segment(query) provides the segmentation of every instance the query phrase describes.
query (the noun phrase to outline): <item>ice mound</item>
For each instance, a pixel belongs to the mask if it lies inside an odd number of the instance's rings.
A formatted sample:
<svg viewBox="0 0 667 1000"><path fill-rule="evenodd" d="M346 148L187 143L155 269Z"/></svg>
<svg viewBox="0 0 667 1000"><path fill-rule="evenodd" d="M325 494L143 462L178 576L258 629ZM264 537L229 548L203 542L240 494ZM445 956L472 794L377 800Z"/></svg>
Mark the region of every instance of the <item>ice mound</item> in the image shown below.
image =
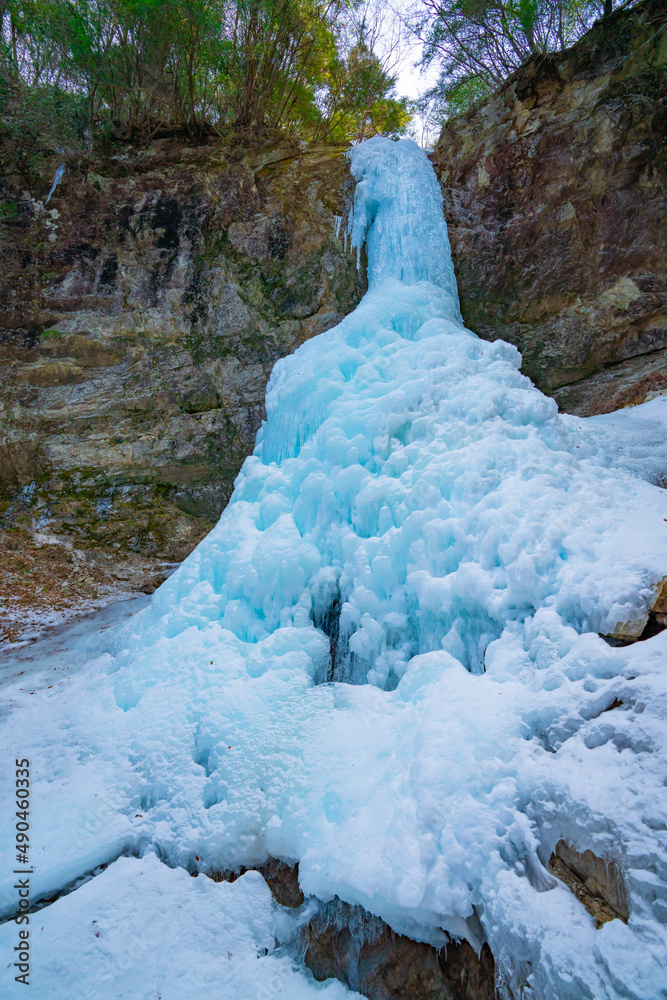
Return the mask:
<svg viewBox="0 0 667 1000"><path fill-rule="evenodd" d="M644 614L667 567L666 494L653 483L667 468L665 407L654 403L629 414L584 420L566 417L519 372L520 354L505 342L486 343L462 326L437 181L427 157L413 142L373 139L351 151L357 190L350 230L354 245L367 244L370 290L352 315L275 366L267 393L267 418L220 522L103 655L75 677L49 690L11 692L15 708L3 738L7 756L30 755L34 773L34 892L48 895L119 855L152 849L171 864L205 870L252 866L271 856L299 862L303 892L325 901L337 896L383 918L396 930L441 945L451 935L492 946L502 988L516 996L565 1000L665 997L666 894L667 632L628 648L611 648L598 636ZM624 873L631 916L596 929L590 914L546 868L558 840L614 861ZM74 914L80 893L93 900L116 865L61 901ZM4 912L15 904L11 878L1 883ZM39 913L40 922L57 919L56 905ZM119 869L131 882L139 861Z"/></svg>

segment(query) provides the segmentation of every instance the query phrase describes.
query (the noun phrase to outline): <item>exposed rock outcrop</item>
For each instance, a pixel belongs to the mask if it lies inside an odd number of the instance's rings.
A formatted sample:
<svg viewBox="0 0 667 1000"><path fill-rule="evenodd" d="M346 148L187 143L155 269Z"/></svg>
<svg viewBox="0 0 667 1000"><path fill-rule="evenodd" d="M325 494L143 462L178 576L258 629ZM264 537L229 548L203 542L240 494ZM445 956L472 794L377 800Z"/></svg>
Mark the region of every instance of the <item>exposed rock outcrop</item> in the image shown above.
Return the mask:
<svg viewBox="0 0 667 1000"><path fill-rule="evenodd" d="M291 865L278 859L272 858L264 864L252 869L260 872L267 883L274 897L279 904L291 908L299 908L304 902L304 896L299 885L299 869L297 864ZM210 878L217 882L224 881L233 882L249 869L243 868L238 871L216 871L207 873Z"/></svg>
<svg viewBox="0 0 667 1000"><path fill-rule="evenodd" d="M334 325L357 304L364 290L364 273L344 246L344 229L336 220L346 211L351 185L343 146L258 145L251 147L219 140L195 148L167 138L144 148L128 147L78 173L70 169L45 208L54 164L44 164L41 174L5 175L0 192L4 226L0 256L0 518L2 526L67 540L79 552L91 553L104 587L116 582L122 590L149 588L210 529L230 496L234 479L262 420L266 384L274 362L310 337Z"/></svg>
<svg viewBox="0 0 667 1000"><path fill-rule="evenodd" d="M667 244L664 238L667 206L667 8L662 0L648 0L604 19L567 52L530 59L506 83L492 100L445 125L432 158L442 187L464 319L469 327L488 339L502 338L516 344L523 353L525 372L543 389L553 393L565 411L582 414L605 412L667 390Z"/></svg>
<svg viewBox="0 0 667 1000"><path fill-rule="evenodd" d="M664 577L653 586L653 599L645 612L636 618L625 621L619 621L610 636L602 636L613 644L625 645L650 637L667 628L667 577Z"/></svg>
<svg viewBox="0 0 667 1000"><path fill-rule="evenodd" d="M393 932L384 921L363 909L336 898L321 907L302 929L297 949L316 980L338 979L370 1000L495 1000L495 963L488 945L483 944L479 956L467 941L452 941L445 947L440 949ZM305 902L299 883L299 867L271 858L267 863L256 868L264 877L278 903L291 908L299 907ZM237 872L210 872L208 876L216 881L233 881L248 869Z"/></svg>
<svg viewBox="0 0 667 1000"><path fill-rule="evenodd" d="M627 923L629 916L629 912L624 882L622 876L615 863L601 858L589 850L581 852L560 839L549 862L549 870L564 882L589 911L594 918L598 928L608 921L618 918Z"/></svg>

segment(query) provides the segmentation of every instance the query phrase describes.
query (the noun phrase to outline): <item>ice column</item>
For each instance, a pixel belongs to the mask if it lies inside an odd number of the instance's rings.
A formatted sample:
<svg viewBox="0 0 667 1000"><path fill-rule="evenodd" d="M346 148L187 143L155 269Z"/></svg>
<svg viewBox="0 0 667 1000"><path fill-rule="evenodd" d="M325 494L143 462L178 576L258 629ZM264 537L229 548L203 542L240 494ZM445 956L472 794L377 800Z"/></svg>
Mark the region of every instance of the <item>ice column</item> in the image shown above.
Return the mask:
<svg viewBox="0 0 667 1000"><path fill-rule="evenodd" d="M457 288L446 225L443 214L443 199L435 173L426 153L411 140L404 139L397 142L377 136L353 148L350 155L351 171L356 181L354 204L349 226L353 244L359 251L365 240L367 247L369 288L394 279L410 286L424 280L441 288L451 300L450 319L461 320Z"/></svg>

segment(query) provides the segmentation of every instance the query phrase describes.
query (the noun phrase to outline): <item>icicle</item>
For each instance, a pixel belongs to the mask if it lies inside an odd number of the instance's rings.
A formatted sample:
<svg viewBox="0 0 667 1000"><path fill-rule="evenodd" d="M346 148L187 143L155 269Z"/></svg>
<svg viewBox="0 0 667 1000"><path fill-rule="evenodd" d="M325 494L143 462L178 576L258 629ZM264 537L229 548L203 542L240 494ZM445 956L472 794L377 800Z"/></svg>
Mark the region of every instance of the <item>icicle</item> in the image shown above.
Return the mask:
<svg viewBox="0 0 667 1000"><path fill-rule="evenodd" d="M407 285L425 281L437 286L447 293L451 301L449 312L451 319L461 322L457 289L443 209L442 194L432 166L426 154L412 140L404 139L397 142L383 137L376 137L354 147L348 155L352 175L357 182L348 227L352 244L359 251L366 241L367 247L369 288L375 287L388 280L397 280Z"/></svg>
<svg viewBox="0 0 667 1000"><path fill-rule="evenodd" d="M48 205L50 199L65 173L66 171L66 164L61 164L57 169L54 176L52 185L49 193L47 197L45 202L45 206Z"/></svg>

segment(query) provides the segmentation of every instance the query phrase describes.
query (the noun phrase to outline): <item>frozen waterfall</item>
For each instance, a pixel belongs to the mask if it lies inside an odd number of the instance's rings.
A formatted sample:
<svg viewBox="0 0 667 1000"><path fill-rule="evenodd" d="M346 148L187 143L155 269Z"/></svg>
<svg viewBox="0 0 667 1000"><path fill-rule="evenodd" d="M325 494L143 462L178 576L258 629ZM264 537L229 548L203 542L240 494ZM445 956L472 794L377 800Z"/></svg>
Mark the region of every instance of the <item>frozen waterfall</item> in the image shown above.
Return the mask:
<svg viewBox="0 0 667 1000"><path fill-rule="evenodd" d="M66 164L61 164L57 169L54 175L51 188L45 201L45 207L49 202L51 197L54 193L58 185L61 181L66 171Z"/></svg>
<svg viewBox="0 0 667 1000"><path fill-rule="evenodd" d="M44 977L33 997L118 997L137 962L150 970L155 945L172 977L184 934L197 940L189 982L193 995L231 1000L275 997L352 996L340 983L316 984L278 949L300 918L277 907L257 872L228 885L187 879L179 866L206 871L251 867L271 856L298 862L305 896L361 905L403 934L438 945L455 936L492 947L503 995L548 1000L653 1000L667 995L664 924L667 920L666 674L667 632L628 647L612 648L600 636L644 615L667 568L667 504L655 477L667 468L666 412L660 399L628 413L584 420L565 416L521 374L518 350L504 342L485 343L462 325L440 191L427 155L410 141L376 138L352 149L351 167L357 186L349 230L355 247L367 246L369 291L353 314L275 365L266 396L267 417L219 523L105 653L70 680L32 695L12 689L13 711L3 733L6 760L29 752L34 766L35 895L48 896L109 861L107 870L39 913ZM590 914L546 866L559 839L614 862L623 873L631 916L596 927ZM133 965L118 968L108 956L133 934ZM11 874L2 881L2 908L10 913L16 896ZM91 914L100 912L108 928L104 940L90 933ZM144 939L134 925L144 905L148 930ZM13 854L6 824L2 849Z"/></svg>

